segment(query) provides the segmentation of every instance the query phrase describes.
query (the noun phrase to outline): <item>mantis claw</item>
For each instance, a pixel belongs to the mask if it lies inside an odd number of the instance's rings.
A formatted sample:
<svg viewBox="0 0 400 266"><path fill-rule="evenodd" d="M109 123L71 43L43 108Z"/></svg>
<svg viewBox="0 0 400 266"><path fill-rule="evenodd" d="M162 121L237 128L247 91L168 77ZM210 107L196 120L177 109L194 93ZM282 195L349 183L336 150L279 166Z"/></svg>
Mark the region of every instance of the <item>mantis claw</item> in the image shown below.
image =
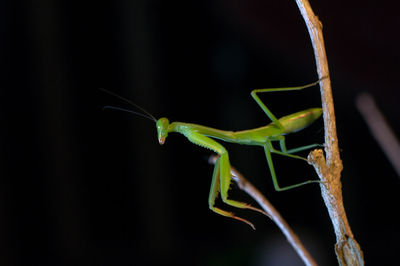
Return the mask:
<svg viewBox="0 0 400 266"><path fill-rule="evenodd" d="M210 206L210 209L219 214L226 217L232 218L245 223L251 227L252 227L253 230L255 230L255 226L249 221L245 219L234 215L234 213L222 210L222 209L212 206Z"/></svg>
<svg viewBox="0 0 400 266"><path fill-rule="evenodd" d="M254 207L250 205L249 205L245 208L248 209L253 210L258 212L272 219L272 218L269 214L262 210L258 208Z"/></svg>
<svg viewBox="0 0 400 266"><path fill-rule="evenodd" d="M232 216L232 218L236 219L243 222L247 224L254 230L256 230L255 226L250 222L247 220L236 216Z"/></svg>

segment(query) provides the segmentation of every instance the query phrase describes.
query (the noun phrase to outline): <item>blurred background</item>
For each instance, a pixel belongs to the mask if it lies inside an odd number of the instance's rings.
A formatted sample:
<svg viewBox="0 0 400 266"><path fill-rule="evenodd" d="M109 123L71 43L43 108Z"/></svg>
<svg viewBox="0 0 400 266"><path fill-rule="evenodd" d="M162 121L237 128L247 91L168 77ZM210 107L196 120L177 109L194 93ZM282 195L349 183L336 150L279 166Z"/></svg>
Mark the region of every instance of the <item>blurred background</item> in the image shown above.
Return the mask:
<svg viewBox="0 0 400 266"><path fill-rule="evenodd" d="M134 109L124 102L99 90L105 88L137 103L158 118L164 116L173 121L191 122L227 130L251 129L270 122L250 96L253 88L297 86L313 82L318 79L311 45L306 28L294 1L239 1L225 0L203 1L168 1L146 0L93 2L87 1L3 1L0 5L0 147L0 265L303 265L278 229L269 219L251 211L235 212L256 224L256 232L245 224L215 214L209 210L207 202L213 167L206 162L211 151L193 145L180 135L171 134L163 147L158 144L154 122L127 113L101 110L106 105ZM355 104L355 97L362 92L371 93L394 131L399 134L399 26L398 7L396 1L339 1L311 1L311 5L322 22L333 87L339 142L344 168L342 175L344 203L352 230L364 253L366 262L371 265L395 265L398 259L400 179L369 131ZM335 236L317 185L312 184L285 192L274 191L263 149L224 143L229 152L232 164L263 192L293 228L320 265L337 265L334 250ZM321 104L318 87L299 92L262 94L262 99L278 117ZM288 185L317 177L311 166L295 160L273 156L280 185ZM323 142L323 125L321 119L306 130L287 137L287 147ZM231 198L251 202L236 186L232 186Z"/></svg>

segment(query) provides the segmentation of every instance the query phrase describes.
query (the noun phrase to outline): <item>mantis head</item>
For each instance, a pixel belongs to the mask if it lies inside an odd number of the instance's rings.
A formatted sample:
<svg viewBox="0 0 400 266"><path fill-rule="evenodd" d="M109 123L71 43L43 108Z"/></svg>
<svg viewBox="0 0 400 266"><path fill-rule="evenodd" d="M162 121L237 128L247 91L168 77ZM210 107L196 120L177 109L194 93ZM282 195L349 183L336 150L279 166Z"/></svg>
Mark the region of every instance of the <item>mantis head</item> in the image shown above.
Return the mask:
<svg viewBox="0 0 400 266"><path fill-rule="evenodd" d="M118 98L124 101L140 110L142 112L138 112L118 107L110 106L105 106L104 105L103 110L107 109L111 109L128 112L145 118L150 120L156 122L157 132L158 136L158 140L161 145L164 144L165 140L166 139L168 135L169 121L167 118L161 118L157 120L154 116L143 108L139 106L131 101L105 89L101 89L101 90Z"/></svg>
<svg viewBox="0 0 400 266"><path fill-rule="evenodd" d="M109 106L105 106L104 105L103 110L107 109L111 109L128 112L145 118L150 120L156 122L158 140L161 145L164 144L166 139L168 135L169 126L170 124L168 119L164 117L157 120L154 116L143 108L139 106L131 101L116 94L110 91L103 89L99 89L118 98L126 102L143 112L138 112L121 108L119 107Z"/></svg>
<svg viewBox="0 0 400 266"><path fill-rule="evenodd" d="M161 145L164 144L165 141L168 135L169 120L166 118L160 118L156 123L157 130L158 140Z"/></svg>

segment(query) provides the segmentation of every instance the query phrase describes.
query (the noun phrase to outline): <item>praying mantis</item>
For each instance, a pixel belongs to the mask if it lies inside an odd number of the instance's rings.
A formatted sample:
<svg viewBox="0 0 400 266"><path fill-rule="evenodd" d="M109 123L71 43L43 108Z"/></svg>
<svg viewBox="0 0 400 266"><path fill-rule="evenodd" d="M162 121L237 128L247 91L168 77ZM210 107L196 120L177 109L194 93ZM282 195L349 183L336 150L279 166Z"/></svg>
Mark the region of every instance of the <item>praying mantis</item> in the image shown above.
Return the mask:
<svg viewBox="0 0 400 266"><path fill-rule="evenodd" d="M300 90L317 85L322 79L313 83L302 86L292 87L256 89L251 92L252 97L272 122L262 127L239 131L226 131L191 123L177 122L171 122L165 117L157 119L141 107L126 99L107 91L109 93L133 105L144 113L129 111L152 120L156 123L158 143L162 145L164 144L169 133L179 133L186 137L189 141L201 147L211 150L219 155L214 167L210 191L208 201L209 208L217 214L235 219L243 222L255 229L254 225L249 221L243 218L237 216L233 213L215 206L215 201L219 194L224 203L233 207L257 211L268 216L265 212L246 203L230 199L228 193L232 181L231 172L231 168L228 151L221 144L214 140L215 139L233 143L263 147L266 157L275 190L280 191L287 190L311 183L319 183L319 180L311 180L283 187L279 186L276 175L271 155L271 153L307 161L307 159L293 153L321 146L320 144L313 144L290 149L286 149L285 139L285 135L299 131L310 125L322 115L322 108L311 108L278 118L273 114L259 98L258 93ZM271 142L279 142L280 150L274 148ZM108 108L122 110L121 108L107 106L103 108Z"/></svg>

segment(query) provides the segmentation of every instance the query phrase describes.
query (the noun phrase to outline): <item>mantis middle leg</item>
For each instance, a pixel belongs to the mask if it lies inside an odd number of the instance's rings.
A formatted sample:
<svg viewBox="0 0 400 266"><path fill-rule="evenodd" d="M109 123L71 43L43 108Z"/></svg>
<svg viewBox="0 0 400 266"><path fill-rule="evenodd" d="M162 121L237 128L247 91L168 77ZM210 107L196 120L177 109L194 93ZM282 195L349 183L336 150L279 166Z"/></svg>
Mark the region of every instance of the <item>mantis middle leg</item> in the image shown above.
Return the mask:
<svg viewBox="0 0 400 266"><path fill-rule="evenodd" d="M268 140L264 146L264 149L266 156L272 179L275 190L279 191L283 191L298 187L306 184L313 183L320 183L320 181L318 180L310 180L292 185L287 186L283 187L280 187L278 183L274 167L271 155L271 152L279 154L285 156L297 159L307 160L307 159L300 156L294 155L287 152L284 152L276 150L272 145L271 141ZM297 148L296 150L302 149L306 149L304 147L314 146L314 144L310 145Z"/></svg>

